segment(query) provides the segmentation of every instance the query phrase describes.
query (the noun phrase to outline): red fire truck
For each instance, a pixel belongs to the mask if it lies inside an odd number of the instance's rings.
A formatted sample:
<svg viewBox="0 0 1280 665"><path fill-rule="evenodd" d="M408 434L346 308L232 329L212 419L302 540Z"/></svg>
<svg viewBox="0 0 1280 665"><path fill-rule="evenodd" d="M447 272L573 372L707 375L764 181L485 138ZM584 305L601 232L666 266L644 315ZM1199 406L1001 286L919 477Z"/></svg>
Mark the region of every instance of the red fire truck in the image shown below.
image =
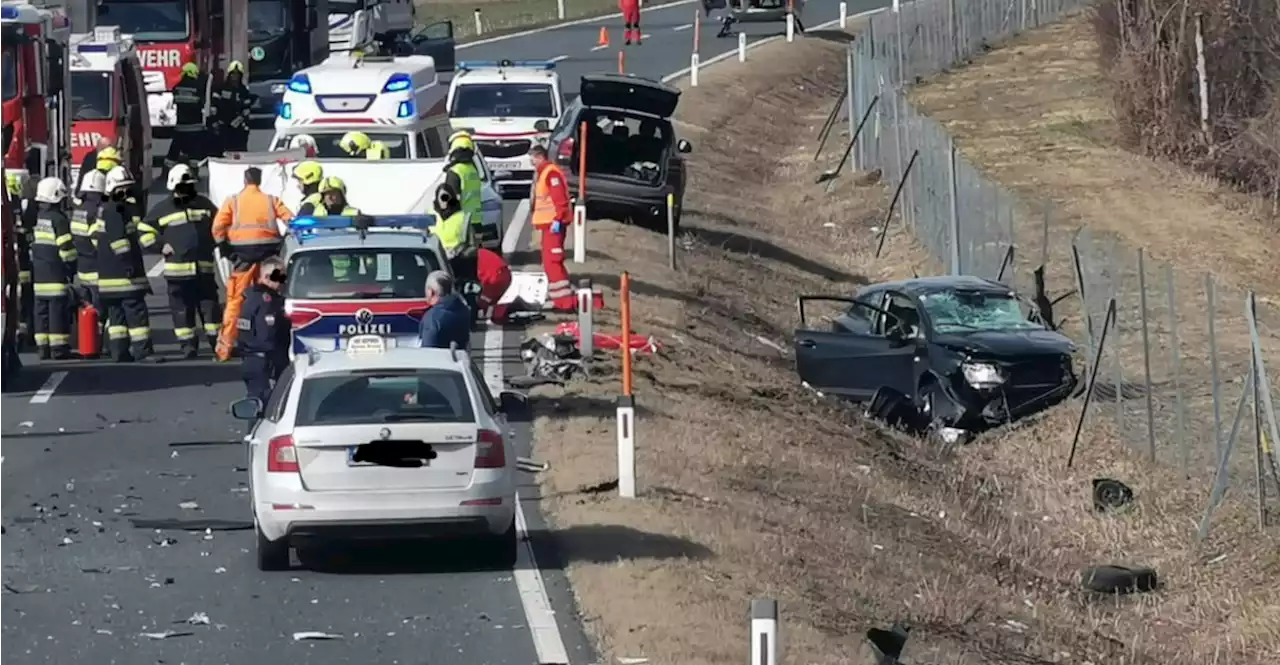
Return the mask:
<svg viewBox="0 0 1280 665"><path fill-rule="evenodd" d="M4 166L9 169L26 171L33 179L52 175L67 179L70 173L70 106L68 96L69 67L68 46L71 30L71 20L61 8L48 8L25 2L3 2L0 6L0 30L2 34L2 57Z"/></svg>
<svg viewBox="0 0 1280 665"><path fill-rule="evenodd" d="M97 25L118 26L123 34L131 35L137 47L147 94L151 128L169 128L175 124L175 111L171 90L179 82L183 65L189 62L197 63L203 75L224 70L231 60L243 61L247 54L248 28L248 0L99 0L97 4ZM206 81L211 85L215 78L206 76Z"/></svg>
<svg viewBox="0 0 1280 665"><path fill-rule="evenodd" d="M143 191L149 190L153 171L151 167L152 138L141 66L131 35L122 35L118 26L99 26L91 33L73 35L71 39L71 83L73 122L71 139L73 182L78 182L78 171L83 160L96 146L99 140L105 139L118 146L131 173L136 174Z"/></svg>

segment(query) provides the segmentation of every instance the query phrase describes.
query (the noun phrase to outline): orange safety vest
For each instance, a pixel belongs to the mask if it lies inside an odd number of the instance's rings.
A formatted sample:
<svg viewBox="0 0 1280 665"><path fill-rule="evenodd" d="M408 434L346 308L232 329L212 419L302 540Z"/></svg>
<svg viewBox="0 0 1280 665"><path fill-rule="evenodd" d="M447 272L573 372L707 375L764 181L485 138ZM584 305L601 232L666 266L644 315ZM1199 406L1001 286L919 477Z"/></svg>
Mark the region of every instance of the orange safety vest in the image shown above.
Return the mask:
<svg viewBox="0 0 1280 665"><path fill-rule="evenodd" d="M567 222L571 220L562 219L551 196L552 187L551 181L554 176L559 178L559 187L565 188L567 199L567 182L562 171L557 165L549 163L537 177L534 188L532 222L534 229L549 226L555 221Z"/></svg>
<svg viewBox="0 0 1280 665"><path fill-rule="evenodd" d="M247 186L241 192L227 199L215 222L215 238L220 241L224 239L233 245L245 246L277 244L281 237L276 221L281 219L288 221L293 216L276 197L262 192L257 187Z"/></svg>

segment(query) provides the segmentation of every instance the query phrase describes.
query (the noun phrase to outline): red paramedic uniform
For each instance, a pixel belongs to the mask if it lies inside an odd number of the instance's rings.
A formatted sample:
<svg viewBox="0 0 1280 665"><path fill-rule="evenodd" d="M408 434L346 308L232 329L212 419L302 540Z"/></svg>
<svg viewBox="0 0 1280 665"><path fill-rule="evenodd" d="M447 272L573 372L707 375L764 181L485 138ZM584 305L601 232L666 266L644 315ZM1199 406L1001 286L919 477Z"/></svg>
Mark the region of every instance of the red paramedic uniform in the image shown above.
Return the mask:
<svg viewBox="0 0 1280 665"><path fill-rule="evenodd" d="M531 215L533 228L540 236L542 265L548 280L548 298L554 310L564 312L577 312L577 301L565 263L564 250L565 234L572 221L572 212L566 179L561 169L555 164L548 162L542 165L536 173L532 198L533 208Z"/></svg>
<svg viewBox="0 0 1280 665"><path fill-rule="evenodd" d="M500 324L506 320L508 306L497 303L511 285L512 279L511 270L501 255L489 249L482 248L478 250L477 265L477 275L481 288L477 303L480 313L490 312L490 320Z"/></svg>
<svg viewBox="0 0 1280 665"><path fill-rule="evenodd" d="M623 16L625 26L624 31L624 39L627 44L633 43L640 45L641 41L640 20L641 10L640 0L619 0L619 8Z"/></svg>

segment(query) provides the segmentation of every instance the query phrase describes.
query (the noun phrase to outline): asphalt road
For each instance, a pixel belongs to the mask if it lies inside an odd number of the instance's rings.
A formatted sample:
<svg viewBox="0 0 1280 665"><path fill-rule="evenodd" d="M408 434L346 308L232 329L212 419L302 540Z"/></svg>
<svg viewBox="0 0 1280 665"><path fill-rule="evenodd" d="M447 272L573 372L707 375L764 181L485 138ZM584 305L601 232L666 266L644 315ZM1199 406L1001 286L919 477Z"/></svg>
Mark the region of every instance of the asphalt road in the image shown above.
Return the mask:
<svg viewBox="0 0 1280 665"><path fill-rule="evenodd" d="M537 532L544 527L532 479L520 492L535 557L523 556L515 571L478 571L470 567L465 547L396 545L307 552L301 567L286 573L261 573L255 568L241 424L227 416L227 405L244 394L237 364L213 365L207 358L178 362L163 280L153 278L152 331L164 364L115 365L107 361L41 363L28 355L23 373L4 386L0 422L3 439L3 659L9 663L62 665L168 663L211 665L271 661L316 665L356 662L375 664L512 665L560 661L547 656L561 650L572 665L596 661L582 631L556 553L540 548ZM600 24L609 24L617 44L619 19L604 19L466 47L459 59L558 59L570 93L582 72L616 70L616 49L593 49ZM628 50L628 72L659 78L687 67L694 4L645 12L645 44ZM492 384L518 371L519 330L477 332L472 344ZM702 61L736 47L736 39L714 40L715 25L703 23ZM836 19L836 1L812 0L805 14L810 25ZM193 531L136 528L131 519L170 519ZM531 446L528 423L515 423L511 433L525 452ZM293 635L304 630L340 634L337 640L297 641ZM779 26L747 26L754 39L778 32ZM250 149L265 150L270 131L253 135ZM518 247L526 247L528 227L521 223ZM168 144L156 141L156 155L162 155ZM152 200L165 196L158 182Z"/></svg>

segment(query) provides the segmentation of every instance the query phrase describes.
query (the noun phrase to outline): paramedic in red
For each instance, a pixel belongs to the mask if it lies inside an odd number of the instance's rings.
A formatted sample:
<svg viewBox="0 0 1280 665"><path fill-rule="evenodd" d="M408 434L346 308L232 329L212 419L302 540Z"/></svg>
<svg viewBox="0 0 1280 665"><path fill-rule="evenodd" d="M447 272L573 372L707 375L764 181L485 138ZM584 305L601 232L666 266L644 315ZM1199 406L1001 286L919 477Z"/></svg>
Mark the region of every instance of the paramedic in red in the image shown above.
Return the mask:
<svg viewBox="0 0 1280 665"><path fill-rule="evenodd" d="M623 17L625 26L624 37L625 45L630 45L633 41L637 45L641 44L640 18L641 0L620 0L618 5Z"/></svg>
<svg viewBox="0 0 1280 665"><path fill-rule="evenodd" d="M572 218L572 213L567 181L562 170L549 160L546 148L536 144L529 152L535 171L534 185L531 198L532 202L531 223L540 240L542 265L548 280L548 299L556 311L574 312L578 307L565 264L564 248L566 231Z"/></svg>
<svg viewBox="0 0 1280 665"><path fill-rule="evenodd" d="M499 253L482 247L478 250L477 261L477 277L481 287L481 291L477 299L477 319L482 320L487 318L496 323L502 323L506 320L508 305L499 305L498 302L513 282L510 267Z"/></svg>

